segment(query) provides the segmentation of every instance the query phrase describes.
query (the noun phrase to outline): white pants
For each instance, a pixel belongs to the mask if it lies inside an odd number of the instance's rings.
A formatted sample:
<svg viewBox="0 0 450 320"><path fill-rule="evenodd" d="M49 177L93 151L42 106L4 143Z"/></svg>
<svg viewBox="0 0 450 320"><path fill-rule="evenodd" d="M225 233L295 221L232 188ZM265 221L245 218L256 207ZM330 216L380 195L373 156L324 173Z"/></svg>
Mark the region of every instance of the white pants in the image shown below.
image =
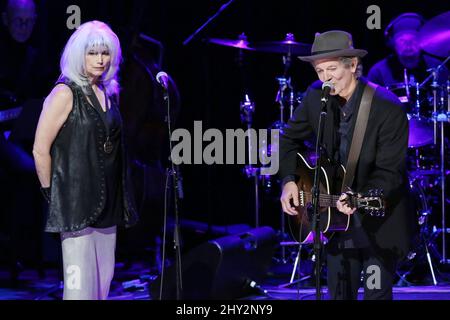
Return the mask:
<svg viewBox="0 0 450 320"><path fill-rule="evenodd" d="M74 232L61 233L63 266L64 270L64 285L63 300L102 300L107 299L109 292L111 282L114 274L115 258L116 234L116 226L109 228L101 229L89 227L80 231Z"/></svg>

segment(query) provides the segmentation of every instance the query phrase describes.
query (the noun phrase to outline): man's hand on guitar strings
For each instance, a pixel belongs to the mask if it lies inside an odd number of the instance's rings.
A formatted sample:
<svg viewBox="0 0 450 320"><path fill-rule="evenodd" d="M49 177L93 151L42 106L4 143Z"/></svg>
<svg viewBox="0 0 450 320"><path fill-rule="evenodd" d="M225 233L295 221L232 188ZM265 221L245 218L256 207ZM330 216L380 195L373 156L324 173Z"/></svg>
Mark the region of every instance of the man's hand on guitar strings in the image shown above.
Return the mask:
<svg viewBox="0 0 450 320"><path fill-rule="evenodd" d="M297 215L298 213L295 207L299 207L299 190L297 184L294 182L289 182L284 185L281 197L280 199L282 206L283 211L290 215ZM291 204L291 199L294 205L293 207Z"/></svg>
<svg viewBox="0 0 450 320"><path fill-rule="evenodd" d="M342 193L339 199L336 204L337 210L347 215L349 215L353 214L356 210L356 208L351 208L349 205L349 195L346 193Z"/></svg>

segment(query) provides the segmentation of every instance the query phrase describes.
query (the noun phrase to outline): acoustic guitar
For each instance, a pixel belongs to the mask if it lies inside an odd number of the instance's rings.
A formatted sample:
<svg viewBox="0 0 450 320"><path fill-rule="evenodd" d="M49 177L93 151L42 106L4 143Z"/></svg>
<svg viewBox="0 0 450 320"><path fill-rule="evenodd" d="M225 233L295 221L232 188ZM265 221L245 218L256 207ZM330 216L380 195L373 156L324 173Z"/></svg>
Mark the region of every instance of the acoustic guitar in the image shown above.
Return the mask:
<svg viewBox="0 0 450 320"><path fill-rule="evenodd" d="M350 223L350 216L336 210L336 203L339 199L341 192L342 183L345 173L345 168L341 165L334 165L328 160L323 160L320 166L320 192L319 199L320 231L327 237L334 232L344 232L348 230ZM313 229L312 196L311 192L314 181L314 173L315 167L310 164L302 154L298 153L299 159L297 174L300 177L297 183L299 191L299 206L296 208L298 213L296 216L289 215L289 226L292 237L297 241L301 243L310 243L312 240ZM351 208L357 208L361 212L369 214L373 216L384 216L384 209L385 209L382 190L370 190L366 195L358 194L349 191L347 203Z"/></svg>

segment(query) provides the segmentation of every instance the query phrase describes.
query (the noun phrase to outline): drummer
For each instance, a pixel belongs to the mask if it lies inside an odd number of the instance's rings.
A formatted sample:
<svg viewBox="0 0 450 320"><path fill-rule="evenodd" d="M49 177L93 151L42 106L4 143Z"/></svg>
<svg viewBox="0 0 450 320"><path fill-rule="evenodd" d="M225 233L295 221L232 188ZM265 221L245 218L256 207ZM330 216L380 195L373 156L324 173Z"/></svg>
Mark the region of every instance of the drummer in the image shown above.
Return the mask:
<svg viewBox="0 0 450 320"><path fill-rule="evenodd" d="M418 35L420 29L423 25L425 21L423 17L416 13L404 13L392 20L385 30L385 37L387 45L395 52L378 62L369 70L368 77L369 80L383 86L388 87L407 82L411 84L424 81L430 74L427 70L438 66L441 62L422 51ZM448 78L448 70L443 66L439 72L438 83L443 84Z"/></svg>

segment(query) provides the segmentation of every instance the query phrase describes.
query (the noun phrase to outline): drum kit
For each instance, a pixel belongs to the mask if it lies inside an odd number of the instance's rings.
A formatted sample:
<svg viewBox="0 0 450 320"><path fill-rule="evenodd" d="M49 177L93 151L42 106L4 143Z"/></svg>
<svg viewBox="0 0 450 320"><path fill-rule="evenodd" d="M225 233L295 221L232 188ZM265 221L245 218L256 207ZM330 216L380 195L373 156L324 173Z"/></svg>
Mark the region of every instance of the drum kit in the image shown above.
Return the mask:
<svg viewBox="0 0 450 320"><path fill-rule="evenodd" d="M439 58L442 63L437 67L427 70L429 74L428 78L419 83L412 75L409 79L405 68L404 82L389 85L387 88L397 95L404 106L407 113L409 123L408 168L410 180L411 194L415 199L420 238L426 242L425 249L431 246L430 239L436 239L437 233L442 236L442 252L434 250L435 256L441 263L450 263L446 256L445 239L446 231L450 230L445 227L445 205L449 201L445 193L445 183L448 167L448 141L445 134L450 117L450 78L443 82L438 81L440 73L450 58L450 12L446 12L428 21L419 32L419 37L422 50ZM301 101L301 94L295 92L291 79L287 77L288 71L291 67L293 57L310 54L311 45L295 41L293 33L288 33L284 40L252 43L247 41L246 35L242 34L237 40L229 39L209 39L209 43L251 52L264 52L282 55L284 68L282 76L276 77L278 88L275 103L279 109L279 117L269 129L283 129L287 120ZM279 182L272 177L258 176L258 167L246 167L247 176L255 178L255 222L258 227L259 206L258 191L259 184L266 189L271 188ZM247 93L244 100L241 104L241 113L243 121L251 128L255 107ZM438 216L441 210L441 220L439 224L442 228L430 228L430 216ZM412 252L410 256L418 256L416 252ZM282 217L282 230L284 230L284 221ZM430 262L430 269L434 275L433 268ZM440 195L436 196L437 191Z"/></svg>
<svg viewBox="0 0 450 320"><path fill-rule="evenodd" d="M292 116L294 110L301 101L301 93L296 92L292 83L291 78L288 78L288 72L291 67L293 58L297 56L310 54L311 45L299 42L297 42L292 33L288 33L283 41L266 41L249 43L245 34L241 34L237 40L231 39L220 39L216 38L208 39L208 42L217 45L238 49L240 58L246 52L257 52L277 54L282 56L283 74L275 78L278 88L274 102L279 110L279 118L267 129L277 129L282 130L286 125L288 118ZM250 164L245 167L244 171L246 176L253 181L254 207L254 221L255 227L259 227L260 219L260 189L263 188L266 194L270 194L278 183L275 176L261 175L261 168ZM240 104L241 118L242 123L251 129L253 121L253 115L255 111L255 105L248 93L244 92L242 100ZM269 154L278 148L273 141L260 141L259 150L260 155L266 152ZM285 229L285 215L281 213L281 234L286 236ZM250 140L249 134L248 147L249 151L254 142ZM283 247L283 257L286 255ZM249 163L253 163L249 158Z"/></svg>
<svg viewBox="0 0 450 320"><path fill-rule="evenodd" d="M417 230L412 249L408 256L409 260L402 265L407 267L404 275L409 275L419 262L427 261L434 285L438 283L432 261L432 256L440 263L449 265L450 261L447 256L446 235L450 230L446 225L446 207L450 201L446 194L446 183L449 161L448 146L449 142L446 133L450 118L450 79L442 79L441 74L450 57L450 12L446 12L428 21L419 32L419 40L422 50L441 59L442 63L436 67L428 69L429 75L422 83L407 78L405 69L405 83L394 84L388 88L396 93L408 112L409 125L408 166L411 194L416 211L417 223ZM441 241L439 250L437 243L439 237ZM441 228L436 227L437 223Z"/></svg>

